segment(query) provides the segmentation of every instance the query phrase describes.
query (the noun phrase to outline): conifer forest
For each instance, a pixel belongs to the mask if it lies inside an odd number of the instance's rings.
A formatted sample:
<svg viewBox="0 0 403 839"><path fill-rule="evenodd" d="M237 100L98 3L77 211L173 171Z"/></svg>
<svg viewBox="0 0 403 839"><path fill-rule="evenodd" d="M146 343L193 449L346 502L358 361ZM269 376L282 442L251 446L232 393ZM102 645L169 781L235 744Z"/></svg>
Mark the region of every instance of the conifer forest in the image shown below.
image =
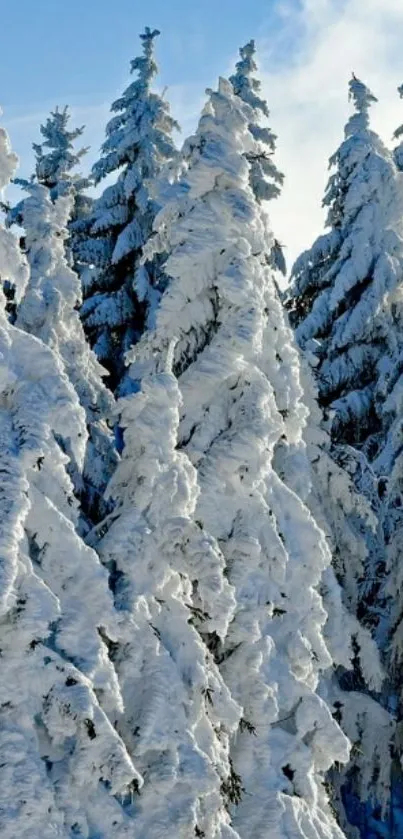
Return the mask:
<svg viewBox="0 0 403 839"><path fill-rule="evenodd" d="M403 839L403 133L396 94L396 131L388 147L371 126L376 96L354 72L344 93L350 112L337 148L329 148L329 176L324 194L325 228L291 265L270 217L286 177L277 161L277 138L259 74L259 54L253 39L242 45L231 72L208 91L194 134L180 141L167 90L159 88L156 52L163 34L146 27L126 59L128 84L111 106L97 160L87 167L85 130L65 103L55 106L32 138L35 164L31 175L21 178L11 136L0 128L0 839Z"/></svg>

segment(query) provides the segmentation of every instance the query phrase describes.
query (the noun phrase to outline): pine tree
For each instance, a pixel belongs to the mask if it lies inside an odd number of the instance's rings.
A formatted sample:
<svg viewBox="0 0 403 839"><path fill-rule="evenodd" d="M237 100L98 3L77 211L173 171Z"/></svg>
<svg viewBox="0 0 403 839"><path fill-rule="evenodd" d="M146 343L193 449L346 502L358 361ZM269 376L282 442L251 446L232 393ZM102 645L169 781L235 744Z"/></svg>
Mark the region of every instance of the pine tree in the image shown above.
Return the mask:
<svg viewBox="0 0 403 839"><path fill-rule="evenodd" d="M235 92L253 111L252 118L249 124L249 130L256 141L254 151L246 154L250 167L250 184L258 202L271 200L279 196L284 180L284 176L277 167L273 159L276 149L276 143L277 137L267 125L261 123L269 118L270 114L267 103L261 96L261 83L253 74L257 71L255 42L252 40L240 49L240 59L236 65L236 73L229 78ZM272 266L284 275L286 274L286 265L282 246L278 240L274 239L271 250L270 259Z"/></svg>
<svg viewBox="0 0 403 839"><path fill-rule="evenodd" d="M119 401L125 443L121 461L110 486L116 505L115 512L100 530L103 535L97 547L104 563L110 569L116 605L120 616L120 637L113 647L113 657L123 695L124 709L116 723L144 780L134 815L133 828L136 836L159 839L162 828L167 835L183 839L193 836L236 838L231 829L222 790L230 774L228 739L239 723L240 709L231 698L207 645L209 638L224 639L235 607L233 592L224 575L225 563L218 545L194 518L198 492L196 471L184 453L176 451L180 404L178 385L169 368L169 359L166 370L142 379L141 392Z"/></svg>
<svg viewBox="0 0 403 839"><path fill-rule="evenodd" d="M169 254L164 269L169 281L157 311L155 328L132 349L130 376L140 380L153 366L174 340L174 368L183 398L178 442L197 470L201 490L196 507L197 519L218 542L225 558L225 572L236 593L236 609L226 637L210 645L225 681L243 712L235 738L231 738L231 774L223 788L234 827L241 837L296 836L341 837L323 785L324 776L334 760L348 760L348 743L332 716L330 707L317 690L319 677L333 663L322 634L326 616L318 589L331 557L323 535L300 498L281 479L274 466L275 450L284 435L290 443L301 438L306 411L301 402L297 356L265 254L271 235L250 186L250 166L243 153L253 153L256 141L248 129L253 114L233 95L231 85L221 79L218 93L211 93L195 135L185 146L189 166L173 189L170 201L156 218L154 236L145 251L145 260L157 252Z"/></svg>
<svg viewBox="0 0 403 839"><path fill-rule="evenodd" d="M0 639L2 670L0 693L0 740L2 757L0 767L0 828L3 839L25 839L36 836L46 839L67 839L72 835L129 838L128 820L118 796L126 796L133 784L141 782L123 743L109 721L105 711L121 707L122 701L115 673L100 633L102 629L113 637L117 626L106 575L95 553L81 541L76 531L77 512L64 454L67 443L79 464L84 460L86 431L84 412L56 354L41 341L8 323L3 298L0 305L1 378L1 448L0 531L1 552ZM12 234L0 226L0 277L14 284L17 303L21 299L28 276L27 265ZM8 184L18 162L10 150L7 134L0 130L0 190Z"/></svg>
<svg viewBox="0 0 403 839"><path fill-rule="evenodd" d="M354 103L355 111L346 125L344 141L329 162L336 170L329 180L323 204L329 208L327 220L329 232L319 237L310 250L302 254L293 268L289 304L298 342L310 356L318 386L320 404L326 410L333 440L363 447L372 461L375 457L383 438L382 424L383 380L388 378L397 349L393 299L401 281L403 262L403 243L396 226L401 204L400 178L392 157L379 138L369 127L369 109L375 98L364 84L354 77L350 82L350 97Z"/></svg>
<svg viewBox="0 0 403 839"><path fill-rule="evenodd" d="M64 242L67 236L67 224L74 198L70 192L51 200L51 192L46 187L32 183L28 188L30 195L20 203L20 214L25 233L25 249L31 271L24 297L17 310L16 325L39 338L61 357L67 374L85 411L89 435L83 473L71 462L76 495L80 500L83 511L90 523L98 520L105 515L108 509L103 499L105 488L117 463L117 458L113 438L106 421L113 413L113 397L102 382L102 376L106 374L87 344L77 309L77 304L81 298L81 289L78 275L68 266L64 250Z"/></svg>
<svg viewBox="0 0 403 839"><path fill-rule="evenodd" d="M82 309L82 318L86 331L99 359L110 372L112 389L117 389L124 372L124 354L140 336L146 324L152 322L153 314L162 290L159 260L140 266L141 249L150 235L156 210L155 202L150 193L150 185L166 162L175 157L176 153L171 134L178 126L170 116L167 102L150 88L158 69L154 57L154 41L159 32L147 28L141 37L144 55L131 61L131 73L138 73L138 77L112 105L113 116L106 128L106 139L102 147L102 156L92 169L92 176L97 185L106 177L119 173L116 182L107 187L95 203L92 215L87 224L87 238L78 249L79 257L89 267L83 276L84 303Z"/></svg>

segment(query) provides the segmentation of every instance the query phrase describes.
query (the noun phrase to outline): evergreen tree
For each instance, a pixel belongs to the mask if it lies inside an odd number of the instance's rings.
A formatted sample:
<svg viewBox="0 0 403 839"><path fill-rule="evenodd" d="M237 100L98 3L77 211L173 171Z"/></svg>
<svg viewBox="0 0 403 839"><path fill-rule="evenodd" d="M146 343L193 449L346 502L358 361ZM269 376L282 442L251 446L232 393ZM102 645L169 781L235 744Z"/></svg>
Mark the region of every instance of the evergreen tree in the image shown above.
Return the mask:
<svg viewBox="0 0 403 839"><path fill-rule="evenodd" d="M67 224L73 201L73 194L61 195L52 201L50 192L46 187L32 183L28 188L30 195L20 203L21 222L25 232L25 248L31 271L24 297L17 310L16 325L39 338L58 353L63 362L66 373L75 389L86 415L86 421L89 434L83 473L76 467L72 458L72 473L76 494L89 521L96 521L105 515L108 509L103 499L103 494L117 462L113 438L106 421L113 414L113 397L102 382L102 376L106 374L87 344L77 309L77 303L81 298L80 282L74 271L68 266L64 250L64 242L67 235Z"/></svg>
<svg viewBox="0 0 403 839"><path fill-rule="evenodd" d="M3 839L27 839L34 836L46 839L67 839L72 835L129 838L128 820L118 796L126 796L133 784L141 782L123 743L109 721L105 711L122 706L117 679L100 632L116 633L116 621L106 575L95 553L82 542L76 532L77 512L64 454L67 443L78 464L83 462L86 435L85 416L58 356L40 340L9 324L2 298L0 309L1 406L0 571L0 640L2 668L0 691L0 737L2 758L0 765L0 828ZM13 235L0 226L0 277L14 284L17 303L21 297L29 274ZM0 189L7 185L17 164L4 131L0 130Z"/></svg>
<svg viewBox="0 0 403 839"><path fill-rule="evenodd" d="M171 134L178 126L170 116L168 103L150 89L157 70L154 55L154 41L159 32L147 28L141 37L144 55L131 61L131 72L139 75L112 105L113 116L106 128L106 139L102 147L102 155L91 171L96 185L106 177L119 173L116 182L107 187L95 204L87 226L88 236L78 249L79 258L89 267L83 276L84 303L82 309L82 318L86 331L99 359L110 372L112 389L116 389L124 373L124 354L139 338L147 323L152 322L153 314L162 290L159 260L140 265L141 249L150 235L156 210L155 202L150 193L150 185L164 164L176 156Z"/></svg>
<svg viewBox="0 0 403 839"><path fill-rule="evenodd" d="M88 151L84 146L77 151L74 146L76 140L81 137L84 131L84 125L72 130L68 128L71 116L67 105L61 110L57 107L47 119L46 124L39 126L44 142L32 144L35 155L35 171L30 182L17 180L25 188L30 183L38 183L48 188L53 202L60 196L72 195L73 200L67 226L69 235L65 240L66 253L70 264L80 273L80 265L77 252L81 238L85 230L85 221L92 208L93 199L85 193L91 181L74 171ZM8 216L8 224L16 223L23 226L21 214L22 206L20 202L16 207L10 210Z"/></svg>
<svg viewBox="0 0 403 839"><path fill-rule="evenodd" d="M52 191L52 198L56 198L77 181L77 176L71 173L81 161L82 157L87 153L88 149L84 147L76 151L74 147L75 141L83 135L84 126L69 131L68 127L71 116L66 105L61 111L58 107L49 116L45 124L40 126L40 131L44 139L42 143L33 143L36 160L35 173L37 181Z"/></svg>
<svg viewBox="0 0 403 839"><path fill-rule="evenodd" d="M362 626L357 639L363 650L363 632L371 631L380 648L386 675L382 691L371 676L371 647L367 646L366 665L361 654L355 661L354 676L348 686L369 692L368 698L351 696L349 703L343 702L343 715L348 714L351 723L342 722L354 742L359 733L360 746L349 769L349 778L346 786L350 818L358 808L355 796L372 798L360 818L365 833L370 822L376 836L391 828L395 813L389 811L396 765L391 748L396 718L396 680L388 648L392 639L393 656L399 649L400 578L397 545L399 541L399 509L400 393L401 345L403 240L398 229L402 208L401 177L392 156L369 126L369 108L375 98L365 86L353 76L349 91L356 110L345 128L345 140L329 163L337 168L328 185L323 204L329 207L327 223L330 228L294 265L288 303L298 340L314 374L328 432L321 444L315 471L322 509L327 512L333 544L334 567L342 586L345 601ZM375 530L359 511L355 489L366 497L378 523ZM356 551L346 521L364 538L365 551ZM334 515L341 497L347 517L336 522ZM357 705L356 723L347 706ZM352 492L346 493L346 478L352 485ZM345 507L348 497L356 509Z"/></svg>
<svg viewBox="0 0 403 839"><path fill-rule="evenodd" d="M284 180L284 176L277 167L273 159L275 153L277 137L263 121L268 119L270 114L267 103L261 96L261 82L253 76L257 69L257 65L255 61L255 43L253 39L240 49L240 59L236 65L236 73L229 78L235 92L252 110L252 118L249 124L249 129L255 141L255 147L253 151L246 154L250 167L250 184L258 202L271 200L279 196ZM278 240L274 239L271 250L270 259L272 266L285 275L287 271L282 247Z"/></svg>
<svg viewBox="0 0 403 839"><path fill-rule="evenodd" d="M49 189L53 200L62 195L71 194L73 201L67 227L69 235L65 241L65 248L69 263L80 276L85 267L80 264L79 253L79 248L86 231L86 222L92 210L94 200L86 193L91 184L91 180L74 171L88 151L88 147L82 147L77 151L74 145L76 140L82 137L85 127L81 126L70 131L68 127L71 117L68 107L66 106L61 110L57 107L40 129L45 141L40 144L33 144L36 158L35 177L36 181Z"/></svg>
<svg viewBox="0 0 403 839"><path fill-rule="evenodd" d="M238 725L241 710L231 698L205 641L210 637L224 639L235 607L233 592L224 575L224 558L217 543L194 518L198 491L196 471L184 453L176 451L180 404L178 385L172 374L166 370L143 379L141 392L120 401L121 423L125 430L122 459L110 486L117 508L101 531L103 535L98 547L103 563L110 568L116 605L120 616L119 643L113 643L113 660L118 674L125 709L115 723L145 781L133 815L134 835L157 839L163 834L183 839L194 836L228 839L237 835L230 828L223 790L230 775L228 738Z"/></svg>
<svg viewBox="0 0 403 839"><path fill-rule="evenodd" d="M356 824L359 819L366 828L376 813L383 826L391 820L390 806L393 771L391 744L394 736L396 723L393 708L385 699L389 689L387 675L381 661L381 652L377 646L382 580L383 541L380 523L382 505L379 498L377 477L364 455L353 447L332 444L328 434L321 426L321 412L317 404L312 376L301 358L305 402L311 411L304 433L313 479L306 501L316 520L325 533L332 553L332 566L324 575L321 591L328 617L324 632L333 660L337 666L336 676L328 688L328 696L332 698L336 718L354 746L350 762L330 775L335 804L341 824L348 837L356 837L351 821ZM303 493L299 457L292 465L292 473L297 475L299 494Z"/></svg>
<svg viewBox="0 0 403 839"><path fill-rule="evenodd" d="M320 404L326 411L333 440L363 447L371 461L375 457L383 438L382 422L384 378L388 378L397 349L393 299L401 281L403 262L403 242L398 233L397 224L401 203L400 177L392 157L379 138L369 127L369 108L375 98L364 84L354 77L350 82L350 97L354 103L355 111L346 125L344 141L329 162L336 170L329 180L323 204L329 208L327 220L329 232L319 237L310 250L301 255L294 266L288 304L298 341L310 356L318 387Z"/></svg>
<svg viewBox="0 0 403 839"><path fill-rule="evenodd" d="M284 436L291 442L300 440L306 411L301 403L297 356L265 254L271 235L250 186L250 165L243 153L254 152L256 140L248 129L253 113L233 95L231 85L221 79L218 93L211 93L196 134L185 146L189 166L172 190L171 200L155 219L155 234L145 251L145 260L156 252L169 254L164 268L169 282L157 310L155 327L132 351L131 377L141 379L175 340L174 368L183 398L178 442L197 469L201 492L196 507L197 519L218 542L225 558L225 573L236 593L236 608L225 639L209 638L209 645L235 700L242 707L242 717L230 745L231 773L224 787L233 825L241 837L341 837L323 785L324 776L334 760L348 761L348 743L332 716L330 707L317 691L320 675L333 664L322 634L326 616L318 589L331 557L322 534L299 496L280 479L274 451ZM307 462L305 480L310 480Z"/></svg>

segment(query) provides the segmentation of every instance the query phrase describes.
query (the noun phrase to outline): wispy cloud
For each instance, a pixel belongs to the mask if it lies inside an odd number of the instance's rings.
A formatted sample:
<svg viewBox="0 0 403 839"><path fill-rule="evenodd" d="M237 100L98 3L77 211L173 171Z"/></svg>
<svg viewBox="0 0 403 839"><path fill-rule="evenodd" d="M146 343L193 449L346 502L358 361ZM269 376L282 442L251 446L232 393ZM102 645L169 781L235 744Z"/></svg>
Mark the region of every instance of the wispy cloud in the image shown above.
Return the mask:
<svg viewBox="0 0 403 839"><path fill-rule="evenodd" d="M261 67L266 95L271 109L273 127L279 136L278 160L286 175L286 183L282 197L271 207L274 229L287 246L289 264L306 247L323 227L321 201L326 180L328 159L342 139L344 124L348 115L347 86L352 70L369 85L380 101L373 109L373 126L389 144L393 131L403 120L403 110L395 89L403 79L403 4L398 0L305 0L280 3L278 42L287 45L288 54L278 61L278 43L273 50L272 37L261 40Z"/></svg>

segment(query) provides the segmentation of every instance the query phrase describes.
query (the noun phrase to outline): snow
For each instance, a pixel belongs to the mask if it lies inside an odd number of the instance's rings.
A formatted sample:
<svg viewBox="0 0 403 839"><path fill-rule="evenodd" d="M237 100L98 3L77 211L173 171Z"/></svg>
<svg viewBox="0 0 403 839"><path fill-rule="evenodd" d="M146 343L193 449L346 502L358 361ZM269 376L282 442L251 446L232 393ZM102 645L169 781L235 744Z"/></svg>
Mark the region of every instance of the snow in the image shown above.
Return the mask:
<svg viewBox="0 0 403 839"><path fill-rule="evenodd" d="M169 353L165 370L143 379L140 393L119 401L125 444L121 462L108 488L116 502L115 514L97 547L103 563L113 569L115 603L119 613L119 630L114 656L125 709L118 719L117 725L144 780L144 785L133 816L133 828L138 835L161 839L167 833L186 839L197 830L210 837L236 836L229 828L229 818L224 808L220 788L229 770L228 739L238 724L241 710L231 697L205 641L210 635L224 638L235 607L234 594L224 575L224 558L217 543L194 519L199 490L196 471L185 454L176 451L181 397L176 379L169 370Z"/></svg>
<svg viewBox="0 0 403 839"><path fill-rule="evenodd" d="M402 277L403 242L399 221L402 197L401 178L392 156L369 126L369 108L375 98L362 82L353 77L350 83L350 94L355 110L345 127L345 139L337 151L330 159L330 166L336 169L329 181L323 203L328 209L327 225L331 230L315 242L311 250L302 255L293 268L289 302L298 341L303 349L312 347L316 361L315 370L321 403L328 410L333 438L356 445L366 442L368 452L376 442L377 427L373 415L378 397L377 389L386 357L393 359L397 349L394 325L393 300Z"/></svg>
<svg viewBox="0 0 403 839"><path fill-rule="evenodd" d="M113 438L107 424L113 413L113 399L102 380L106 373L87 344L76 307L81 298L80 280L67 262L64 250L64 241L67 235L67 224L73 204L73 195L60 196L52 201L48 189L38 184L28 186L29 196L20 203L21 218L25 233L25 246L30 267L30 277L24 298L17 309L16 325L39 338L56 352L62 360L66 373L74 387L86 414L86 423L89 434L83 476L79 467L73 473L76 494L80 499L83 510L90 522L99 520L108 510L102 498L107 484L117 463Z"/></svg>
<svg viewBox="0 0 403 839"><path fill-rule="evenodd" d="M1 467L3 478L0 497L2 556L0 566L2 586L0 627L2 663L0 697L2 761L0 769L0 828L5 839L27 839L34 835L52 839L67 839L79 828L86 837L92 832L103 838L110 835L113 810L122 811L116 795L125 795L132 784L140 780L123 743L112 726L102 706L102 695L108 707L121 705L119 687L98 628L106 624L111 632L116 621L106 575L95 552L85 546L75 529L78 513L67 468L67 443L79 469L85 457L86 430L85 415L59 355L41 341L9 323L2 300L0 315L1 367ZM20 289L28 274L27 261L18 253L13 235L2 228L0 247L1 276ZM0 154L3 187L15 168L16 160L11 154L6 136L2 131ZM128 836L126 829L116 829L116 837ZM88 582L89 592L83 588L83 580Z"/></svg>
<svg viewBox="0 0 403 839"><path fill-rule="evenodd" d="M395 149L388 150L370 127L371 91L353 74L348 88L352 109L341 145L330 159L331 173L326 190L327 230L294 264L290 289L280 293L278 272L286 273L283 247L271 229L267 202L279 195L284 179L275 162L276 143L258 75L254 40L242 47L233 75L210 90L196 130L177 153L171 136L177 128L165 96L152 91L157 69L153 48L159 31L144 28L141 55L130 63L134 78L114 104L100 155L89 178L74 173L87 150L74 148L84 128L71 129L69 108L56 108L41 127L34 175L29 181L13 178L18 161L0 127L0 192L12 181L26 192L0 225L0 652L0 834L7 839L192 839L352 839L397 836L402 816L401 667L403 656L401 541L402 532L403 280L402 126L394 132ZM95 200L84 194L91 182L103 190ZM19 242L6 227L22 226Z"/></svg>
<svg viewBox="0 0 403 839"><path fill-rule="evenodd" d="M330 564L330 553L324 537L305 506L292 489L283 482L274 467L276 445L283 439L301 445L306 411L301 401L298 356L282 313L273 276L264 255L272 237L249 184L249 169L244 150L253 151L256 141L248 129L250 114L225 80L220 80L218 92L211 92L196 134L187 144L188 167L178 185L172 185L170 200L155 220L155 234L146 247L144 260L157 251L168 254L164 269L169 280L157 311L155 326L128 355L134 381L155 370L158 359L174 344L173 361L183 399L180 427L180 448L196 467L201 488L195 512L200 523L218 541L226 562L226 575L236 594L235 614L224 640L218 639L215 656L227 685L244 712L236 736L231 738L231 771L226 788L233 825L241 837L302 836L338 837L342 835L333 819L322 784L322 774L334 759L348 761L348 741L332 718L328 706L315 695L320 676L333 663L322 634L327 619L319 591L323 572ZM306 478L310 481L308 461L305 457ZM289 766L292 782L283 771Z"/></svg>

